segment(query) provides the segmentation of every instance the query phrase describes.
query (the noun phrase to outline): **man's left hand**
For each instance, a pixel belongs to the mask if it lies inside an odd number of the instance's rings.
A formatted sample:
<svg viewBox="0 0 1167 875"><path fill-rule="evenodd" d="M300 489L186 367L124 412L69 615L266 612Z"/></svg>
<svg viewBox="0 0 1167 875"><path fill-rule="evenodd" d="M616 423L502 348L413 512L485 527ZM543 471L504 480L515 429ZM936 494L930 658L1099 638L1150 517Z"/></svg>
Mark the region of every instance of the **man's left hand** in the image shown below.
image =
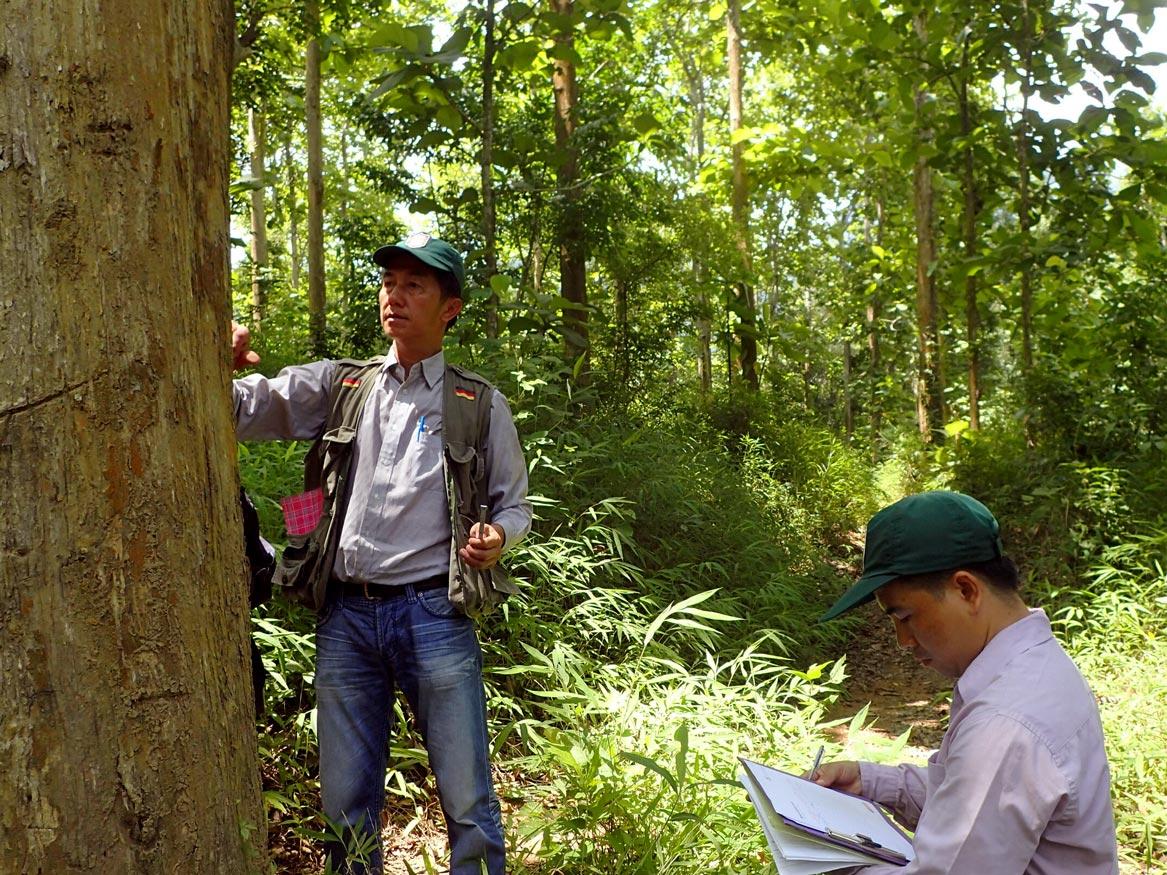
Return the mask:
<svg viewBox="0 0 1167 875"><path fill-rule="evenodd" d="M482 524L477 522L472 528L467 545L459 549L459 554L463 560L472 567L480 569L487 569L495 565L499 560L505 540L505 533L501 527L491 523Z"/></svg>

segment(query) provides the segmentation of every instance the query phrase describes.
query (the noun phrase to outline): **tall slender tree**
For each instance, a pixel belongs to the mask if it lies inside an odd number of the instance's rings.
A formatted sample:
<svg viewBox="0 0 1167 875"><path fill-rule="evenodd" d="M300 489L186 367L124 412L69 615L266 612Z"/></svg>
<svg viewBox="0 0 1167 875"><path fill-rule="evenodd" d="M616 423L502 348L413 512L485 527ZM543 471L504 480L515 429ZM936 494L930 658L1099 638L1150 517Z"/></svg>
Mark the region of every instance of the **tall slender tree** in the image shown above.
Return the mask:
<svg viewBox="0 0 1167 875"><path fill-rule="evenodd" d="M559 158L557 180L562 207L559 238L561 296L567 301L563 314L566 356L569 362L578 363L582 381L587 379L589 341L586 278L586 242L581 200L579 165L579 146L576 139L578 91L574 58L574 0L550 0L552 9L556 16L555 49L553 64L553 86L555 105L555 138Z"/></svg>
<svg viewBox="0 0 1167 875"><path fill-rule="evenodd" d="M266 186L265 123L262 111L252 106L248 112L250 167L253 187L250 193L251 219L252 303L251 321L253 329L260 329L266 314L268 255L267 224L265 194Z"/></svg>
<svg viewBox="0 0 1167 875"><path fill-rule="evenodd" d="M921 80L915 92L917 151L913 174L914 207L916 230L916 304L917 334L916 401L918 430L926 443L935 440L943 423L943 386L940 368L939 324L935 269L936 254L933 173L928 154L934 136L927 108L928 89L927 82L928 68L923 65L920 72ZM926 15L922 13L915 17L915 29L923 50L927 52L928 30Z"/></svg>
<svg viewBox="0 0 1167 875"><path fill-rule="evenodd" d="M739 275L734 285L735 307L739 320L738 340L742 377L749 387L757 389L759 385L757 370L757 329L756 310L753 294L749 222L749 189L744 156L744 142L737 136L743 125L743 71L741 53L741 0L729 0L727 10L727 62L729 97L729 127L732 144L732 178L733 184L732 211Z"/></svg>
<svg viewBox="0 0 1167 875"><path fill-rule="evenodd" d="M326 305L323 218L324 184L323 179L323 138L320 97L321 87L321 65L319 0L305 0L304 13L309 38L306 49L305 74L305 99L308 169L308 210L307 219L309 331L309 343L315 355L326 355Z"/></svg>

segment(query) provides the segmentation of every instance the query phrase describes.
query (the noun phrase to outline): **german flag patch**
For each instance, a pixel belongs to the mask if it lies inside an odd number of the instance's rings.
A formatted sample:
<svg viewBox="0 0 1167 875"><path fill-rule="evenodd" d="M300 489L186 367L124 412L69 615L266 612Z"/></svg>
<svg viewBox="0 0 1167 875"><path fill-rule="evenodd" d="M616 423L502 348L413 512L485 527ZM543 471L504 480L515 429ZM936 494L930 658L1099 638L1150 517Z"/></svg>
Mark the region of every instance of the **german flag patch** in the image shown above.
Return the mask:
<svg viewBox="0 0 1167 875"><path fill-rule="evenodd" d="M456 397L471 401L476 400L476 393L473 389L461 387L457 387L453 390Z"/></svg>
<svg viewBox="0 0 1167 875"><path fill-rule="evenodd" d="M362 381L358 378L350 378L342 378L342 386L345 388L356 388L360 386Z"/></svg>

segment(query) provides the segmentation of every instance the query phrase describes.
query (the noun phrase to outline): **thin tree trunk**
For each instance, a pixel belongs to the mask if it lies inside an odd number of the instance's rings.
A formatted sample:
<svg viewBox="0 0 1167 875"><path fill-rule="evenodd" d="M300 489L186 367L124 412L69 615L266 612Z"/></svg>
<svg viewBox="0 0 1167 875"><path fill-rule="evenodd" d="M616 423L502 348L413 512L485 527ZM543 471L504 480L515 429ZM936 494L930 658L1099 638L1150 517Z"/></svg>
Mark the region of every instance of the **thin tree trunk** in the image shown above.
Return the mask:
<svg viewBox="0 0 1167 875"><path fill-rule="evenodd" d="M916 396L918 429L924 441L929 444L938 438L943 417L942 404L943 389L939 367L939 346L937 292L933 272L936 255L935 241L934 198L932 172L925 155L920 154L915 163L913 179L917 241L916 282L917 287L916 302L918 354L917 358ZM915 99L918 142L922 148L932 141L933 133L925 114L926 88L923 84L917 88ZM927 41L926 19L920 14L915 21L918 35L923 42Z"/></svg>
<svg viewBox="0 0 1167 875"><path fill-rule="evenodd" d="M556 148L563 157L557 172L558 185L563 205L560 229L560 273L561 295L569 304L563 311L566 357L569 362L577 364L580 382L588 382L589 335L585 270L586 249L584 223L580 202L578 145L575 141L578 96L575 65L565 58L555 58L553 72ZM566 50L575 47L572 26L568 24L554 36L556 44ZM572 17L574 0L551 0L552 9L567 21Z"/></svg>
<svg viewBox="0 0 1167 875"><path fill-rule="evenodd" d="M251 328L259 331L266 315L266 299L268 259L268 247L266 225L265 187L261 185L250 191L251 218L252 302ZM251 177L258 182L266 178L265 153L265 127L263 113L253 107L248 110Z"/></svg>
<svg viewBox="0 0 1167 875"><path fill-rule="evenodd" d="M851 381L852 363L852 347L850 341L845 341L843 349L843 385L844 407L844 429L848 441L852 438L854 430L854 414Z"/></svg>
<svg viewBox="0 0 1167 875"><path fill-rule="evenodd" d="M963 207L962 227L965 259L972 260L977 254L977 235L976 226L980 210L980 197L977 189L972 141L973 123L971 102L968 91L968 42L966 37L963 52L963 75L961 81L959 97L962 136L964 140L963 171L962 181ZM974 431L980 429L979 406L980 395L979 314L976 271L969 270L965 279L966 333L968 359L969 428Z"/></svg>
<svg viewBox="0 0 1167 875"><path fill-rule="evenodd" d="M337 211L342 227L348 228L349 208L350 175L348 155L347 126L342 125L339 134L340 181L337 203ZM352 256L347 233L341 236L342 258L345 268L347 279L341 304L343 312L347 314L352 303L352 296L357 286L356 263Z"/></svg>
<svg viewBox="0 0 1167 875"><path fill-rule="evenodd" d="M495 119L494 96L494 57L496 52L494 0L484 0L485 27L482 69L482 133L480 161L484 259L485 277L488 283L497 273L497 252L495 199L493 187L493 142ZM486 302L486 334L488 338L497 338L499 334L499 298L493 287Z"/></svg>
<svg viewBox="0 0 1167 875"><path fill-rule="evenodd" d="M0 300L0 477L8 485L0 509L0 859L4 872L69 873L257 872L267 870L247 636L249 627L227 365L230 306L228 275L229 70L234 19L230 3L154 3L148 15L135 5L52 0L28 8L6 3L0 72L0 256L5 290Z"/></svg>
<svg viewBox="0 0 1167 875"><path fill-rule="evenodd" d="M1030 233L1029 155L1028 132L1028 108L1033 79L1032 62L1032 23L1028 0L1022 0L1022 56L1023 68L1022 91L1022 105L1017 137L1019 172L1019 220L1021 236L1021 278L1022 365L1025 372L1031 371L1033 364L1032 309L1032 270L1030 262L1031 241Z"/></svg>
<svg viewBox="0 0 1167 875"><path fill-rule="evenodd" d="M712 321L709 298L705 286L705 269L699 258L694 255L692 262L692 273L697 296L698 311L697 315L698 373L701 395L708 396L712 390L712 355L711 351ZM699 68L688 55L683 55L683 61L693 113L690 129L690 153L692 157L691 181L696 182L703 162L704 152L704 128L706 112L704 81Z"/></svg>
<svg viewBox="0 0 1167 875"><path fill-rule="evenodd" d="M882 304L878 289L873 289L866 307L867 341L869 356L869 396L873 454L877 454L882 426L882 401L878 389L882 376L882 365L879 332L879 323L882 313ZM876 243L882 250L885 236L885 207L883 193L876 197Z"/></svg>
<svg viewBox="0 0 1167 875"><path fill-rule="evenodd" d="M740 320L739 341L742 376L748 386L756 390L759 385L757 370L757 329L756 310L751 282L752 267L749 240L749 191L744 158L744 143L738 142L732 146L733 220L736 247L738 252L740 277L734 288L736 310ZM729 81L729 125L731 139L742 127L743 116L742 101L743 79L741 52L740 0L729 0L727 16L727 65Z"/></svg>
<svg viewBox="0 0 1167 875"><path fill-rule="evenodd" d="M284 145L284 155L286 176L288 192L288 203L287 207L289 223L288 238L288 246L290 263L289 276L289 286L292 291L298 291L300 283L300 259L298 213L298 203L296 191L297 177L291 146L291 136L290 133Z"/></svg>
<svg viewBox="0 0 1167 875"><path fill-rule="evenodd" d="M320 47L317 33L319 26L319 0L306 0L305 15L310 37L307 46L305 76L305 100L308 165L308 262L309 342L314 355L326 356L325 272L323 234L323 200L324 194L322 128L320 101Z"/></svg>
<svg viewBox="0 0 1167 875"><path fill-rule="evenodd" d="M617 345L617 358L620 363L622 385L629 386L631 371L628 312L629 294L628 281L621 279L616 282L616 289Z"/></svg>

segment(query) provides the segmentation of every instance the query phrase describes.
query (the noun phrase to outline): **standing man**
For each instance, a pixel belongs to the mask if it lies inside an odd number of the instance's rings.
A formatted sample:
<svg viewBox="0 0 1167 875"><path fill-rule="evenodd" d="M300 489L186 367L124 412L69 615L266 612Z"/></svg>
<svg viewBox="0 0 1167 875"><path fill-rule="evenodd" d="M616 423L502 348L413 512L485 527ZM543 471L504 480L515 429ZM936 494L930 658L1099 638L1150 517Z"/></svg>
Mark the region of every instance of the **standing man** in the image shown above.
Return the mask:
<svg viewBox="0 0 1167 875"><path fill-rule="evenodd" d="M829 620L873 598L892 620L900 646L909 649L925 665L956 680L948 730L925 767L851 762L826 763L811 776L818 784L865 797L892 809L898 819L914 831L915 860L905 867L878 865L857 870L864 875L1031 875L1118 875L1117 850L1104 738L1095 700L1082 675L1055 639L1044 611L1028 609L1019 596L1018 568L1002 551L997 520L983 504L961 493L938 491L910 496L878 512L868 524L862 577L822 617Z"/></svg>
<svg viewBox="0 0 1167 875"><path fill-rule="evenodd" d="M336 533L334 562L322 562L315 679L322 796L325 815L373 851L368 868L346 859L343 843L331 842L326 852L337 871L381 873L380 825L395 686L403 689L426 747L448 829L451 875L504 875L505 855L500 809L491 781L481 657L473 621L456 609L449 596L451 562L489 571L530 529L526 466L506 399L479 377L447 367L441 350L444 334L463 307L464 262L452 245L425 234L414 234L398 245L379 248L372 258L380 266L379 321L391 345L388 354L355 377L351 362L323 361L285 368L274 379L252 374L233 383L238 439L319 439L331 421L332 437L341 396L371 379L351 444L351 461L326 512ZM489 393L489 423L479 469L484 487L475 495L485 511L467 532L453 533L443 450L443 386L459 377L474 381L456 390L463 399ZM244 328L233 327L233 351L236 367L256 362Z"/></svg>

